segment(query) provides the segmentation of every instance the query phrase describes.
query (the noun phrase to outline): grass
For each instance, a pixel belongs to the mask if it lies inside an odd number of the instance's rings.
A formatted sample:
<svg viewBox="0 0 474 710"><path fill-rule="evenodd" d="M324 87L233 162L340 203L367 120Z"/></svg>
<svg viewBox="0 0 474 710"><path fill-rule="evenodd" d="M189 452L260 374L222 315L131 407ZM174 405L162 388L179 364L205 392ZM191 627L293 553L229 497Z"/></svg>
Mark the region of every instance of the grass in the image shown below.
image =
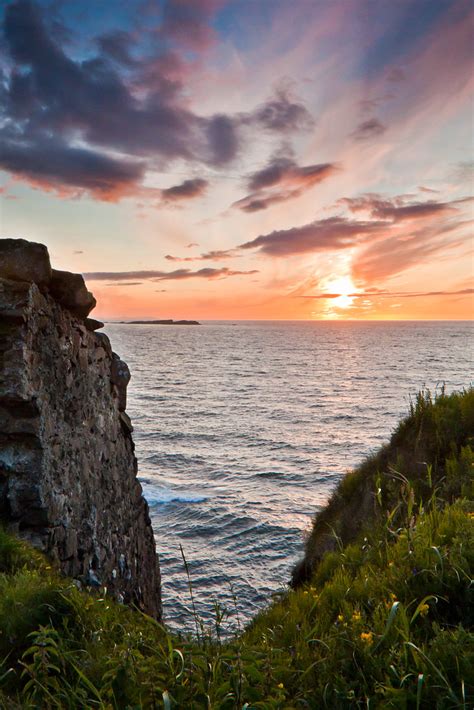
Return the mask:
<svg viewBox="0 0 474 710"><path fill-rule="evenodd" d="M472 573L474 558L473 472L474 468L474 391L457 394L420 395L393 435L390 443L344 479L325 510L316 518L293 588L258 615L248 627L229 640L221 638L226 612L217 606L214 628L208 628L196 617L197 637L178 637L147 616L112 602L104 590L97 596L78 591L72 582L59 576L41 555L5 532L0 532L0 707L10 710L18 708L98 708L102 710L150 708L216 709L369 708L431 709L470 708L474 703L474 618Z"/></svg>

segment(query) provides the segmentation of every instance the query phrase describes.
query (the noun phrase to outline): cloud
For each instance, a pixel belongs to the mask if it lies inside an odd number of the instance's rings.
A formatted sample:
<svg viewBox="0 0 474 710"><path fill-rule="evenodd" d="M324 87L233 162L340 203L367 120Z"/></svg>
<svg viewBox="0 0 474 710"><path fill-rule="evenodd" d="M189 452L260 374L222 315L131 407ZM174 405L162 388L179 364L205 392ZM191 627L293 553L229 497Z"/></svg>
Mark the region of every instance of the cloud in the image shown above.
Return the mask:
<svg viewBox="0 0 474 710"><path fill-rule="evenodd" d="M382 134L386 131L386 127L376 118L372 118L367 120L360 123L350 135L356 140L361 141L370 139L378 136Z"/></svg>
<svg viewBox="0 0 474 710"><path fill-rule="evenodd" d="M203 268L193 272L189 269L180 269L169 272L155 270L141 271L113 272L91 272L83 274L84 278L91 281L103 281L103 280L119 282L131 279L145 279L154 281L175 280L180 280L196 278L214 279L255 274L259 270L237 271L225 267L221 268Z"/></svg>
<svg viewBox="0 0 474 710"><path fill-rule="evenodd" d="M311 129L314 124L314 120L307 108L293 96L290 83L286 82L276 89L275 95L266 101L249 116L248 120L256 123L262 128L270 132L283 133L288 133Z"/></svg>
<svg viewBox="0 0 474 710"><path fill-rule="evenodd" d="M178 280L194 278L216 279L234 276L252 275L260 272L257 269L245 271L232 270L226 267L221 268L203 268L194 272L187 269L181 269L168 273L164 273L160 276L154 279L154 281L171 280Z"/></svg>
<svg viewBox="0 0 474 710"><path fill-rule="evenodd" d="M200 50L211 45L215 39L215 34L208 21L221 3L215 0L165 0L163 8L162 23L160 33L163 37L175 39L180 45L193 50Z"/></svg>
<svg viewBox="0 0 474 710"><path fill-rule="evenodd" d="M470 202L473 198L467 197L449 201L434 200L414 201L410 195L401 195L388 198L378 194L367 194L354 198L341 198L338 204L347 206L351 213L365 213L376 220L385 220L387 227L391 225L392 229L380 234L378 238L356 253L352 264L353 275L357 278L370 281L389 277L425 262L432 257L462 244L462 232L468 225L462 214L462 206Z"/></svg>
<svg viewBox="0 0 474 710"><path fill-rule="evenodd" d="M85 190L93 192L105 201L115 201L135 190L144 173L143 162L124 159L119 160L98 152L83 148L72 147L57 139L50 139L35 143L23 140L5 140L2 145L0 155L0 164L1 168L26 178L31 184L47 189L53 189L63 194L78 193Z"/></svg>
<svg viewBox="0 0 474 710"><path fill-rule="evenodd" d="M239 147L239 143L237 130L239 121L222 114L219 114L214 116L206 122L206 134L208 141L210 153L209 162L215 166L220 166L227 163L236 157Z"/></svg>
<svg viewBox="0 0 474 710"><path fill-rule="evenodd" d="M304 166L298 166L292 159L274 159L269 165L250 176L248 184L250 190L257 190L281 184L299 186L313 185L323 180L330 175L334 173L337 168L334 164L330 163L315 164Z"/></svg>
<svg viewBox="0 0 474 710"><path fill-rule="evenodd" d="M460 201L446 202L431 200L424 202L408 202L404 196L399 196L391 198L385 198L377 194L367 194L356 198L343 198L339 200L339 204L345 204L349 209L353 213L365 211L371 214L371 216L381 219L387 219L397 222L408 220L419 219L456 212L456 205Z"/></svg>
<svg viewBox="0 0 474 710"><path fill-rule="evenodd" d="M135 282L127 282L117 281L119 282L115 282L111 283L105 285L108 286L116 286L125 287L141 285L142 283L141 281Z"/></svg>
<svg viewBox="0 0 474 710"><path fill-rule="evenodd" d="M434 217L420 228L408 227L404 224L394 228L393 234L387 238L379 240L356 254L352 266L352 271L355 278L370 282L387 278L411 268L420 266L436 255L446 254L448 250L462 246L465 240L460 231L470 223L458 219L452 220L439 221L438 217Z"/></svg>
<svg viewBox="0 0 474 710"><path fill-rule="evenodd" d="M194 242L192 242L188 244L187 243L186 248L188 248L199 247L199 244Z"/></svg>
<svg viewBox="0 0 474 710"><path fill-rule="evenodd" d="M298 197L306 191L334 174L339 168L333 163L314 164L305 166L300 166L292 159L285 157L275 157L268 165L249 176L247 186L252 192L243 198L235 202L232 206L246 212L254 212L265 209L274 204Z"/></svg>
<svg viewBox="0 0 474 710"><path fill-rule="evenodd" d="M229 258L237 257L242 256L232 249L227 250L216 250L201 254L197 256L191 257L178 257L170 255L166 255L165 259L172 262L192 262L197 261L212 260L217 261Z"/></svg>
<svg viewBox="0 0 474 710"><path fill-rule="evenodd" d="M284 256L312 252L345 249L358 245L371 236L380 235L382 229L390 229L386 222L378 221L361 221L349 220L343 217L331 217L313 222L303 226L282 230L276 230L269 234L261 235L250 241L240 245L240 249L254 249L258 248L261 252L271 256Z"/></svg>
<svg viewBox="0 0 474 710"><path fill-rule="evenodd" d="M121 31L101 35L97 40L98 53L81 61L70 57L61 43L62 35L54 35L46 21L46 11L31 0L15 0L5 8L3 32L9 59L4 71L0 139L4 146L1 167L27 180L38 181L42 187L55 189L60 183L87 190L99 199L117 198L131 192L134 186L139 193L147 170L177 158L221 167L236 156L239 143L237 133L240 120L220 114L208 117L197 116L190 108L177 67L184 64L172 50L156 49L164 56L149 56L139 61L133 58L132 36ZM165 4L161 31L181 40L199 15L201 24L207 21L215 3L202 0L171 0ZM133 69L133 77L128 76L128 69ZM91 177L85 174L90 165Z"/></svg>
<svg viewBox="0 0 474 710"><path fill-rule="evenodd" d="M138 61L132 57L130 50L133 44L133 39L130 33L122 30L116 30L111 32L101 35L96 39L97 44L103 55L107 56L118 63L126 67L137 67Z"/></svg>
<svg viewBox="0 0 474 710"><path fill-rule="evenodd" d="M434 189L423 186L419 186L418 189L418 190L422 192L433 193L439 193L439 190Z"/></svg>
<svg viewBox="0 0 474 710"><path fill-rule="evenodd" d="M207 180L199 178L194 178L192 179L188 179L178 185L162 190L161 193L163 200L167 202L172 202L196 198L204 194L209 184Z"/></svg>
<svg viewBox="0 0 474 710"><path fill-rule="evenodd" d="M332 293L322 293L310 295L296 296L300 298L313 299L334 299L344 295L351 298L360 298L369 296L373 298L413 298L437 296L474 295L474 288L467 288L458 290L450 291L442 290L438 291L416 292L393 292L370 289L360 292L356 292L348 294Z"/></svg>

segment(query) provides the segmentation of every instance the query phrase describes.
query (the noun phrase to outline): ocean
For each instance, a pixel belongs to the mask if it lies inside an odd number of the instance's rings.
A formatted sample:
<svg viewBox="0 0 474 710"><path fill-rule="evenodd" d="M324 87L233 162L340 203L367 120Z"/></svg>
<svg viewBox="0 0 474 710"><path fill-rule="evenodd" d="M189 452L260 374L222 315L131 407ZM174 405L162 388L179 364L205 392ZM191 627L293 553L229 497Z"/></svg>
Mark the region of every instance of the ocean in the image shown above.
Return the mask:
<svg viewBox="0 0 474 710"><path fill-rule="evenodd" d="M195 631L189 582L181 552L182 547L189 571L195 610L205 625L214 623L216 602L228 616L225 627L228 631L245 623L276 594L287 587L293 565L302 556L305 538L315 513L325 504L342 475L385 442L418 391L425 387L435 392L445 385L447 392L469 386L473 376L473 322L361 322L215 321L196 326L162 326L106 324L115 351L128 362L132 375L128 390L128 413L132 418L140 478L149 506L160 559L165 623L174 630Z"/></svg>

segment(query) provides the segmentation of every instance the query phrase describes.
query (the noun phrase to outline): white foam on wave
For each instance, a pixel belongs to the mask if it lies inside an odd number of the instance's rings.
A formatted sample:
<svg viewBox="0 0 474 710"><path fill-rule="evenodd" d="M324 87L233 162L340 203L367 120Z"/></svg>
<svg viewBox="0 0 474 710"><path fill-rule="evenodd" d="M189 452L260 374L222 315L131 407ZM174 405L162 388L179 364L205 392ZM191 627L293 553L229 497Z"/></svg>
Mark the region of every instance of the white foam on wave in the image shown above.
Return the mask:
<svg viewBox="0 0 474 710"><path fill-rule="evenodd" d="M195 491L183 491L165 487L153 486L148 486L143 484L144 494L149 506L154 506L171 502L194 503L204 502L209 497Z"/></svg>

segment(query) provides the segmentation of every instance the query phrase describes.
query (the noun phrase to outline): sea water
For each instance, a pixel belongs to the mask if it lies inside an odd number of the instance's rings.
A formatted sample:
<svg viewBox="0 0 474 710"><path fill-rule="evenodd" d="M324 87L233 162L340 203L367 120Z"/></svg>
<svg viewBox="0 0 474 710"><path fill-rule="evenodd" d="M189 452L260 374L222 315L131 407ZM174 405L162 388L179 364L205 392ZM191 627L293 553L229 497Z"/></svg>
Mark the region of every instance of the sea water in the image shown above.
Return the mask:
<svg viewBox="0 0 474 710"><path fill-rule="evenodd" d="M325 504L342 475L385 442L418 391L427 387L433 392L445 385L447 391L469 387L473 374L473 323L463 322L205 322L199 326L176 326L109 324L105 327L116 351L128 362L133 376L128 388L128 410L133 422L140 477L149 506L160 559L165 622L172 628L191 631L196 627L181 548L187 561L196 611L204 623L213 623L215 601L229 613L228 628L244 623L288 583L293 565L302 556L305 537L315 513Z"/></svg>

